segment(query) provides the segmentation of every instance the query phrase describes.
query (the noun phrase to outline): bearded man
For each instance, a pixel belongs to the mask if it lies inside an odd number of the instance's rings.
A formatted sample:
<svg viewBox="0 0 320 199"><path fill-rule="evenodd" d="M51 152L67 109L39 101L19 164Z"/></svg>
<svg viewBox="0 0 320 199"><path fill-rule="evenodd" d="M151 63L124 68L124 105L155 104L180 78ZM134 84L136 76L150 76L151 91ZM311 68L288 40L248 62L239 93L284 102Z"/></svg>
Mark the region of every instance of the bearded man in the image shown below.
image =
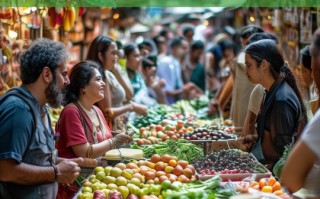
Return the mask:
<svg viewBox="0 0 320 199"><path fill-rule="evenodd" d="M63 97L63 90L69 83L66 64L67 54L64 44L47 39L38 39L20 56L21 76L22 86L14 88L6 94L0 100L0 188L0 198L39 198L52 199L56 198L58 186L58 182L66 184L73 182L79 174L80 169L78 163L81 164L84 159L69 160L57 158L54 142L54 133L51 127L48 112L48 104L53 107L60 107ZM17 93L16 95L8 94L13 92Z"/></svg>

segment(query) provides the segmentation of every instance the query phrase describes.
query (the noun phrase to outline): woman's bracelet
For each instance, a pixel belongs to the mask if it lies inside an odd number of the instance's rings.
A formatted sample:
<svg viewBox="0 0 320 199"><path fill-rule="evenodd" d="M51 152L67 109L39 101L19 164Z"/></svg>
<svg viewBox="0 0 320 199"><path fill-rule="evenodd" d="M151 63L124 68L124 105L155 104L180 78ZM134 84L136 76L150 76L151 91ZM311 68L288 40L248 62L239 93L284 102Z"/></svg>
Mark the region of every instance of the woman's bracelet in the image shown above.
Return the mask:
<svg viewBox="0 0 320 199"><path fill-rule="evenodd" d="M130 110L129 111L133 112L134 110L134 106L131 102L130 100L129 105Z"/></svg>
<svg viewBox="0 0 320 199"><path fill-rule="evenodd" d="M108 141L111 149L113 148L113 138L111 139L106 140Z"/></svg>

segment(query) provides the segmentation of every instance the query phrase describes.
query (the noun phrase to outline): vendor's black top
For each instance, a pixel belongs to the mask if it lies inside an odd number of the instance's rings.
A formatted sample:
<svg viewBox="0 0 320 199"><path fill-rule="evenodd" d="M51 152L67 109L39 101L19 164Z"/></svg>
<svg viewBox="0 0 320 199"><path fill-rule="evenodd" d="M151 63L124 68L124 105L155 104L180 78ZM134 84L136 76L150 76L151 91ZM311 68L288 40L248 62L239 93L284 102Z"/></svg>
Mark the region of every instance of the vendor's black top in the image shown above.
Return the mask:
<svg viewBox="0 0 320 199"><path fill-rule="evenodd" d="M37 121L37 127L33 129L34 121L34 117L31 111L31 107L22 99L16 96L9 96L4 102L0 104L0 159L13 159L19 164L23 162L31 165L44 166L48 166L52 165L52 152L54 149L54 134L52 128L48 130L43 123L41 117L41 107L37 101L25 87L19 87L18 90L29 100L34 104ZM13 198L17 199L21 198L26 199L52 199L56 198L57 188L57 183L51 183L36 185L32 185L28 186L11 183L0 182L0 198ZM50 121L49 116L47 113L48 122L47 126L50 126Z"/></svg>
<svg viewBox="0 0 320 199"><path fill-rule="evenodd" d="M274 132L276 136L272 140L273 147L281 156L284 150L284 147L292 142L294 134L296 133L300 121L301 113L301 107L298 98L290 86L282 79L282 80L274 85L266 94L265 101L257 120L257 129L259 137L257 144L259 144L259 138L262 145L265 136L271 136L270 131ZM253 153L258 159L273 163L277 161L269 159L266 151L265 147L260 147L263 151L263 157L261 157L254 147ZM268 133L264 133L264 131L268 131Z"/></svg>

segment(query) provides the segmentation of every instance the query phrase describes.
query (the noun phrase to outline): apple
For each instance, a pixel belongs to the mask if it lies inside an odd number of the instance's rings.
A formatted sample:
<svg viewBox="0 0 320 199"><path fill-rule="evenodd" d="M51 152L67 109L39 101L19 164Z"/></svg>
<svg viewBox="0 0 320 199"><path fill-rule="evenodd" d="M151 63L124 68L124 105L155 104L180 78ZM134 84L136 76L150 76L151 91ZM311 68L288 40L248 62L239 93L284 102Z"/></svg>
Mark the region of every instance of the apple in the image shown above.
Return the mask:
<svg viewBox="0 0 320 199"><path fill-rule="evenodd" d="M174 175L179 176L183 174L183 170L182 166L178 165L174 168L173 173Z"/></svg>
<svg viewBox="0 0 320 199"><path fill-rule="evenodd" d="M149 127L150 130L155 129L155 125L153 124L152 123Z"/></svg>
<svg viewBox="0 0 320 199"><path fill-rule="evenodd" d="M189 164L190 165L188 165L185 167L191 169L193 174L195 174L195 170L194 166Z"/></svg>
<svg viewBox="0 0 320 199"><path fill-rule="evenodd" d="M162 131L163 129L164 128L160 125L157 125L156 128L157 133L158 131Z"/></svg>
<svg viewBox="0 0 320 199"><path fill-rule="evenodd" d="M142 134L146 129L147 128L141 127L139 130L140 134Z"/></svg>

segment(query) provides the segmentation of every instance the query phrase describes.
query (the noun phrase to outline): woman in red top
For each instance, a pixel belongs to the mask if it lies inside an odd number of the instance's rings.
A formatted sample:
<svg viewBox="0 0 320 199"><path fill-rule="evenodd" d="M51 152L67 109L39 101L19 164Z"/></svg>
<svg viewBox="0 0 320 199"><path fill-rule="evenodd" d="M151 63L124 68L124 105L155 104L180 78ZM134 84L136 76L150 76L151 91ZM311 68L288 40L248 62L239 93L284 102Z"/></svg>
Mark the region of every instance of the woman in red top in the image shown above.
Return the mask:
<svg viewBox="0 0 320 199"><path fill-rule="evenodd" d="M56 145L60 157L69 158L81 157L96 158L103 156L107 151L118 145L133 141L131 137L123 133L113 137L100 109L94 105L97 102L104 98L104 90L105 84L103 80L98 66L95 62L87 61L79 63L73 67L70 76L70 84L67 89L66 102L68 103L63 110L60 116L60 120L57 126L56 132L60 134L59 140ZM77 187L73 186L59 185L58 198L72 198L77 191Z"/></svg>

